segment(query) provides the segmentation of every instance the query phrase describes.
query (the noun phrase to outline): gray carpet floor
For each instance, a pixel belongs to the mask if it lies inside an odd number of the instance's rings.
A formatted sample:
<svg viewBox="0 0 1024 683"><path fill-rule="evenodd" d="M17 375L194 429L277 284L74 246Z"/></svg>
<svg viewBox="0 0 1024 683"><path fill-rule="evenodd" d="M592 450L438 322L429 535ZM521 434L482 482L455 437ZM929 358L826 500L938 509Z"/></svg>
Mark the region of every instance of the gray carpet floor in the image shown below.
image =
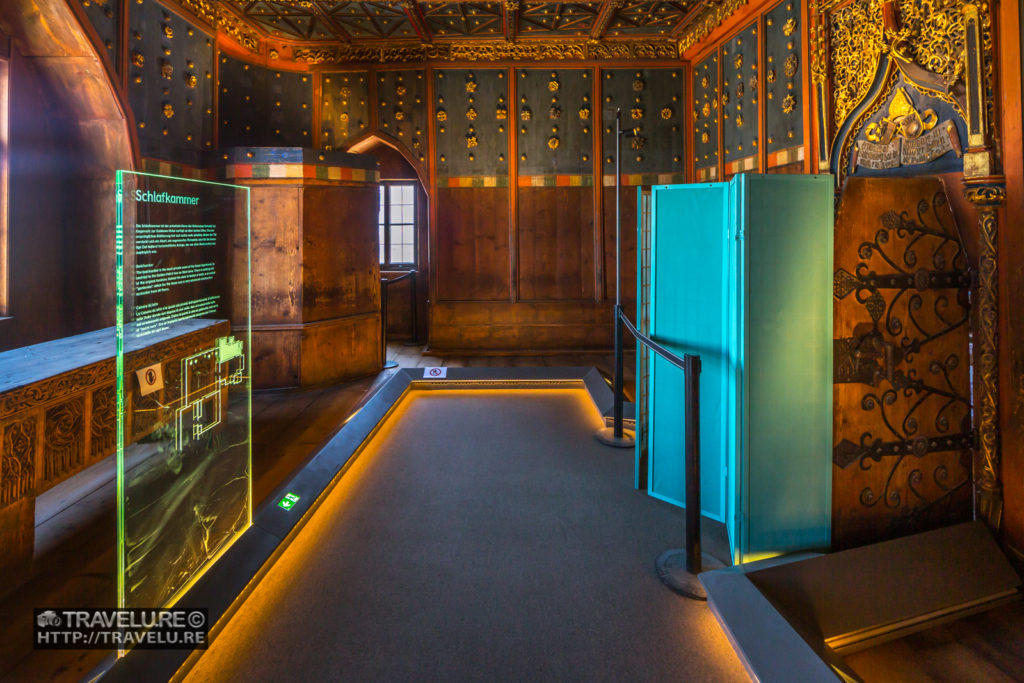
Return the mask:
<svg viewBox="0 0 1024 683"><path fill-rule="evenodd" d="M658 581L653 564L660 551L683 544L682 512L632 489L633 452L601 446L592 435L602 423L584 391L560 390L419 392L405 401L250 595L188 674L187 681L747 681L745 673L705 603L689 601L670 592Z"/></svg>

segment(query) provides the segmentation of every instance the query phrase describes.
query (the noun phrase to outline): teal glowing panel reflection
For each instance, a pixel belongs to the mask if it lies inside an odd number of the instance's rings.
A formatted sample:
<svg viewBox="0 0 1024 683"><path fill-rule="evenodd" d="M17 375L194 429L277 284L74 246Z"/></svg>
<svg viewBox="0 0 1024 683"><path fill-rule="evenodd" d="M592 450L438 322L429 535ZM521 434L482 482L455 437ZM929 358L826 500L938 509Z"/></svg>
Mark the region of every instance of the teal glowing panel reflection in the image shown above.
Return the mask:
<svg viewBox="0 0 1024 683"><path fill-rule="evenodd" d="M833 212L831 176L739 174L729 182L652 187L652 239L650 313L652 336L678 352L701 355L701 505L704 516L725 523L735 564L797 550L827 548L830 544L832 419L832 246ZM654 497L685 506L683 373L653 355L649 363L648 491Z"/></svg>
<svg viewBox="0 0 1024 683"><path fill-rule="evenodd" d="M251 523L251 368L249 191L244 187L119 170L116 180L117 218L117 457L118 600L121 607L158 607L171 605Z"/></svg>

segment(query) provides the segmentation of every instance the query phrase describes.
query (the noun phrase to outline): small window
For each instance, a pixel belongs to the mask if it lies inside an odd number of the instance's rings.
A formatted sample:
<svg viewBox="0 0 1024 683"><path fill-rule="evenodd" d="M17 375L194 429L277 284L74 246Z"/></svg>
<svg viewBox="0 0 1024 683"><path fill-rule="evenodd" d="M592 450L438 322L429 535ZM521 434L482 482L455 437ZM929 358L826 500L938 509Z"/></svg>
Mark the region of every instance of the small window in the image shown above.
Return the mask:
<svg viewBox="0 0 1024 683"><path fill-rule="evenodd" d="M416 265L416 183L390 181L383 181L379 188L379 212L378 216L379 234L379 260L382 267L410 268Z"/></svg>

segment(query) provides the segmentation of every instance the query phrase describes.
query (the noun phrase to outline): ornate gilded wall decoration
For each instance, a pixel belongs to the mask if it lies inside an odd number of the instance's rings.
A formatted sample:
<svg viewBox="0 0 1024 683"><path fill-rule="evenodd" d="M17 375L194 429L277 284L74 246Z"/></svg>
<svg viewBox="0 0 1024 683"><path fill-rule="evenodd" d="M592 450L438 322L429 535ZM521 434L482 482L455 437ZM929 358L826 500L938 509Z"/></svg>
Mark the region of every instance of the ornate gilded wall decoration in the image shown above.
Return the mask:
<svg viewBox="0 0 1024 683"><path fill-rule="evenodd" d="M503 103L499 103L496 108L495 114L497 120L503 120L507 119L507 107Z"/></svg>
<svg viewBox="0 0 1024 683"><path fill-rule="evenodd" d="M520 117L522 121L527 121L531 120L532 116L532 110L527 106L522 106L520 113Z"/></svg>
<svg viewBox="0 0 1024 683"><path fill-rule="evenodd" d="M709 77L705 75L701 77L701 86L704 88L708 88L709 84L710 84Z"/></svg>
<svg viewBox="0 0 1024 683"><path fill-rule="evenodd" d="M741 113L737 113L735 117L735 124L738 128L742 128L744 123L742 114Z"/></svg>
<svg viewBox="0 0 1024 683"><path fill-rule="evenodd" d="M709 101L705 101L701 109L701 112L704 117L709 117L711 113L711 105Z"/></svg>
<svg viewBox="0 0 1024 683"><path fill-rule="evenodd" d="M733 62L734 66L737 70L743 67L743 53L737 53L734 58Z"/></svg>
<svg viewBox="0 0 1024 683"><path fill-rule="evenodd" d="M964 18L962 10L965 0L899 0L900 29L890 39L895 53L940 77L948 87L962 77L964 65L963 56L965 46Z"/></svg>
<svg viewBox="0 0 1024 683"><path fill-rule="evenodd" d="M144 66L145 58L143 54L137 51L133 51L131 57L133 66L140 68Z"/></svg>
<svg viewBox="0 0 1024 683"><path fill-rule="evenodd" d="M465 92L470 94L475 93L478 83L474 80L467 80L465 87Z"/></svg>
<svg viewBox="0 0 1024 683"><path fill-rule="evenodd" d="M405 85L400 84L396 86L395 92L398 97L403 97L407 93L407 89Z"/></svg>
<svg viewBox="0 0 1024 683"><path fill-rule="evenodd" d="M706 36L737 10L747 4L747 0L721 0L721 1L707 6L696 18L685 27L679 40L678 49L680 55Z"/></svg>
<svg viewBox="0 0 1024 683"><path fill-rule="evenodd" d="M568 40L556 42L502 42L494 41L438 42L414 44L376 45L345 44L334 46L297 46L293 48L293 58L297 61L312 64L351 62L397 63L430 61L571 60L677 59L680 53L678 43L673 39L603 42L587 40Z"/></svg>
<svg viewBox="0 0 1024 683"><path fill-rule="evenodd" d="M832 12L830 16L829 44L831 49L831 71L834 94L834 122L836 127L840 126L867 94L874 77L883 46L881 1L877 0L854 0L849 4Z"/></svg>
<svg viewBox="0 0 1024 683"><path fill-rule="evenodd" d="M465 115L468 120L472 121L476 119L478 115L478 113L474 107L471 106L467 108Z"/></svg>
<svg viewBox="0 0 1024 683"><path fill-rule="evenodd" d="M558 80L554 78L548 82L548 90L551 92L556 92L560 89L560 84Z"/></svg>
<svg viewBox="0 0 1024 683"><path fill-rule="evenodd" d="M187 88L196 88L198 81L197 77L193 74L186 74L185 81Z"/></svg>
<svg viewBox="0 0 1024 683"><path fill-rule="evenodd" d="M876 170L894 168L904 165L918 165L928 163L951 151L961 156L961 145L955 124L950 119L939 125L938 116L932 108L919 113L906 89L902 87L896 90L889 104L887 114L878 121L870 123L864 128L864 139L857 140L852 162L854 170L859 166Z"/></svg>
<svg viewBox="0 0 1024 683"><path fill-rule="evenodd" d="M174 115L174 111L173 106L169 103L165 103L163 106L163 114L167 119L171 119Z"/></svg>
<svg viewBox="0 0 1024 683"><path fill-rule="evenodd" d="M785 36L791 36L795 32L797 25L796 18L791 17L784 23L782 31Z"/></svg>
<svg viewBox="0 0 1024 683"><path fill-rule="evenodd" d="M645 87L645 81L641 78L637 77L632 83L632 88L634 92L642 92Z"/></svg>
<svg viewBox="0 0 1024 683"><path fill-rule="evenodd" d="M172 27L168 25L163 25L162 29L164 34L166 38L171 39L174 37L174 32Z"/></svg>
<svg viewBox="0 0 1024 683"><path fill-rule="evenodd" d="M641 150L645 147L646 139L639 134L639 129L633 129L633 135L631 138L631 145L632 149L637 150Z"/></svg>
<svg viewBox="0 0 1024 683"><path fill-rule="evenodd" d="M792 78L796 75L798 66L798 57L795 53L791 53L786 59L784 66L784 72L787 78Z"/></svg>
<svg viewBox="0 0 1024 683"><path fill-rule="evenodd" d="M774 69L769 69L766 73L766 82L769 84L773 84L776 80L776 73Z"/></svg>
<svg viewBox="0 0 1024 683"><path fill-rule="evenodd" d="M551 106L549 109L549 119L555 120L561 118L561 109L557 106Z"/></svg>
<svg viewBox="0 0 1024 683"><path fill-rule="evenodd" d="M742 99L745 92L744 84L741 80L736 87L736 95L737 99ZM723 94L723 98L726 96ZM723 99L723 105L725 102Z"/></svg>
<svg viewBox="0 0 1024 683"><path fill-rule="evenodd" d="M630 113L631 119L635 120L639 120L643 119L645 115L645 111L643 107L632 107Z"/></svg>
<svg viewBox="0 0 1024 683"><path fill-rule="evenodd" d="M558 137L554 136L550 136L547 142L547 146L552 150L556 150L559 146L560 142Z"/></svg>
<svg viewBox="0 0 1024 683"><path fill-rule="evenodd" d="M674 113L673 109L670 107L663 107L660 113L661 118L665 120L669 120L673 117Z"/></svg>
<svg viewBox="0 0 1024 683"><path fill-rule="evenodd" d="M404 120L404 113L402 109L396 108L394 112L393 117L396 121L400 121Z"/></svg>
<svg viewBox="0 0 1024 683"><path fill-rule="evenodd" d="M707 131L702 131L700 138L702 143L706 144L710 142L710 137Z"/></svg>
<svg viewBox="0 0 1024 683"><path fill-rule="evenodd" d="M173 77L173 66L169 62L165 61L161 65L161 74L164 79L171 80Z"/></svg>
<svg viewBox="0 0 1024 683"><path fill-rule="evenodd" d="M439 122L443 122L447 120L447 112L443 109L438 109L436 113L436 117Z"/></svg>
<svg viewBox="0 0 1024 683"><path fill-rule="evenodd" d="M589 107L584 106L579 109L578 112L579 119L582 121L588 121L590 118L591 111Z"/></svg>
<svg viewBox="0 0 1024 683"><path fill-rule="evenodd" d="M467 148L472 148L478 146L478 142L477 138L475 134L467 134L466 138Z"/></svg>
<svg viewBox="0 0 1024 683"><path fill-rule="evenodd" d="M790 93L785 96L782 103L782 108L783 112L787 114L791 114L795 109L796 103L796 99L794 95Z"/></svg>

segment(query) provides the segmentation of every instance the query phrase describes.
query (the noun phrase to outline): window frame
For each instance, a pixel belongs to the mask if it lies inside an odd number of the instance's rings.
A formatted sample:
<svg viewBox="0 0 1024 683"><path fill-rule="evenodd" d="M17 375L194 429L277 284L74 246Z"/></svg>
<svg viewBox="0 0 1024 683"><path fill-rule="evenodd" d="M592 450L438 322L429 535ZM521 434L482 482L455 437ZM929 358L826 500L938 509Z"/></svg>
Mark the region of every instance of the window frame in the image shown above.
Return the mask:
<svg viewBox="0 0 1024 683"><path fill-rule="evenodd" d="M383 233L384 243L378 245L378 256L380 256L380 249L383 248L384 259L379 262L380 270L415 270L418 266L418 211L419 205L418 196L418 184L415 180L407 179L389 179L379 181L378 199L383 196L383 202L378 208L378 236L381 229L380 215L383 208ZM391 188L397 186L409 186L412 190L412 244L413 256L412 261L393 262L391 259L392 233L393 224L391 220ZM399 227L409 225L409 223L398 223Z"/></svg>

